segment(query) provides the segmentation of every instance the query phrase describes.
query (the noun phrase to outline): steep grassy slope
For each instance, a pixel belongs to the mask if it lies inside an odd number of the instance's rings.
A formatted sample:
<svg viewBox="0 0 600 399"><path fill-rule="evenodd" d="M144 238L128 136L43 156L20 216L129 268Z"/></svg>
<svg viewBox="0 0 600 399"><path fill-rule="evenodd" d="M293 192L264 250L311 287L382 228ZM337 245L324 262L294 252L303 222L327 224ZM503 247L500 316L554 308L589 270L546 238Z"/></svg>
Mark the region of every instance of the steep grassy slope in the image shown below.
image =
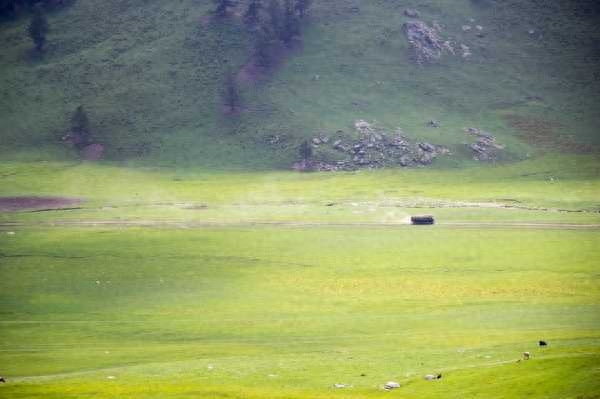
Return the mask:
<svg viewBox="0 0 600 399"><path fill-rule="evenodd" d="M58 142L76 105L84 104L90 113L95 138L106 145L108 159L167 165L197 165L219 167L286 167L296 158L299 141L320 131L331 133L341 129L350 134L354 119L376 120L386 128L402 127L409 137L449 145L455 154L440 165L459 165L471 158L462 143L470 140L461 129L472 125L491 131L506 148L506 159L522 158L540 147L563 151L594 149L598 142L595 130L599 123L596 97L598 93L597 55L592 44L598 41L597 8L592 2L449 1L382 1L335 0L316 3L304 28L303 42L264 81L242 87L246 110L238 118L224 118L220 111L221 82L227 65L238 68L250 58L252 38L235 18L217 24L208 17L212 1L104 1L79 0L71 7L51 14L48 52L39 60L31 57L25 19L0 25L0 119L0 150L5 158L51 159L77 156ZM425 22L440 21L444 36L470 47L473 55L469 58L446 56L439 65L421 67L410 63L410 51L401 31L406 6L418 8ZM483 38L461 28L464 24L483 26ZM430 118L441 120L441 129L430 129L424 125ZM277 146L265 144L272 134L284 138Z"/></svg>

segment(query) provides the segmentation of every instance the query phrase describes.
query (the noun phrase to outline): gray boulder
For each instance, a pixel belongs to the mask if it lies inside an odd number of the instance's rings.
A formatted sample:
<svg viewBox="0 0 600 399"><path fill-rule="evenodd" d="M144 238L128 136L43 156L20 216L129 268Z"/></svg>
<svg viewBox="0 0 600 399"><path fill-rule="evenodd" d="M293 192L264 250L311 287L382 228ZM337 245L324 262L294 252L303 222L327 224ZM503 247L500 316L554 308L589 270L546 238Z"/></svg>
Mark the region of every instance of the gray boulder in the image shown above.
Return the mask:
<svg viewBox="0 0 600 399"><path fill-rule="evenodd" d="M422 150L426 152L435 153L436 149L436 147L435 146L431 144L426 142L421 142L423 143L418 143L418 147Z"/></svg>
<svg viewBox="0 0 600 399"><path fill-rule="evenodd" d="M400 388L400 384L397 382L393 381L389 381L385 384L384 385L384 389L389 390L391 390L395 389Z"/></svg>
<svg viewBox="0 0 600 399"><path fill-rule="evenodd" d="M409 8L408 8L404 10L404 15L410 18L420 18L420 14L417 10Z"/></svg>

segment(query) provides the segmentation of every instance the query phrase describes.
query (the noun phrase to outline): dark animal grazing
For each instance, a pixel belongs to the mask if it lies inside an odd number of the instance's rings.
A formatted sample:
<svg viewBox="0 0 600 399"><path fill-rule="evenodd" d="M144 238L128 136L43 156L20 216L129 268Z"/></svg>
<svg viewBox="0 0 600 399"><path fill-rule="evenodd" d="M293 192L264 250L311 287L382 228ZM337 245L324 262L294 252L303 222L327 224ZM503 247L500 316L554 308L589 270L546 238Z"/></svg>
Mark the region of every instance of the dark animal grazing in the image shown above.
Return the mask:
<svg viewBox="0 0 600 399"><path fill-rule="evenodd" d="M539 345L540 347L542 346L546 346L548 345L546 341L542 340L539 341Z"/></svg>
<svg viewBox="0 0 600 399"><path fill-rule="evenodd" d="M4 378L0 376L0 383L6 383L5 379Z"/></svg>
<svg viewBox="0 0 600 399"><path fill-rule="evenodd" d="M430 215L423 215L421 216L412 216L411 219L411 223L414 225L430 225L434 224L434 217Z"/></svg>
<svg viewBox="0 0 600 399"><path fill-rule="evenodd" d="M442 378L442 374L438 374L436 377L437 379L441 379Z"/></svg>

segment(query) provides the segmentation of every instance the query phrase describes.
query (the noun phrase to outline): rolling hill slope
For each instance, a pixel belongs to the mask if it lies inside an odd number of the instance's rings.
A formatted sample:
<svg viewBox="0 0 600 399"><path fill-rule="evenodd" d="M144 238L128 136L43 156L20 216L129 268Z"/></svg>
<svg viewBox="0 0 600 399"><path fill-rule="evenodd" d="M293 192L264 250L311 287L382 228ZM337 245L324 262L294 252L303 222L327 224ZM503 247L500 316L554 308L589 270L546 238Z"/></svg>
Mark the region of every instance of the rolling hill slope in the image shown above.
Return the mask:
<svg viewBox="0 0 600 399"><path fill-rule="evenodd" d="M78 159L78 154L61 142L74 108L83 104L89 115L94 140L105 145L104 160L146 165L228 168L288 168L298 157L298 144L319 134L355 137L354 121L362 119L392 133L399 126L408 138L446 146L453 155L438 158L434 164L444 168L475 162L466 144L473 141L463 129L472 126L491 132L504 148L498 160L522 159L547 151L596 153L600 139L595 131L600 124L597 44L599 7L591 1L506 1L478 0L379 1L335 0L315 3L302 26L303 35L293 49L280 54L280 61L266 74L239 80L243 108L239 115L225 116L220 108L224 73L228 68L237 71L251 60L255 35L239 19L247 3L242 1L227 19L212 18L212 1L185 0L168 2L154 0L104 1L79 0L68 7L50 13L47 52L41 57L33 56L27 32L28 16L0 23L0 152L5 159ZM434 65L417 65L401 27L410 19L404 12L408 8L416 8L425 24L440 23L442 39L452 42L457 55L446 54ZM318 148L315 156L327 160L339 159L334 150ZM439 129L426 126L429 120L441 121Z"/></svg>

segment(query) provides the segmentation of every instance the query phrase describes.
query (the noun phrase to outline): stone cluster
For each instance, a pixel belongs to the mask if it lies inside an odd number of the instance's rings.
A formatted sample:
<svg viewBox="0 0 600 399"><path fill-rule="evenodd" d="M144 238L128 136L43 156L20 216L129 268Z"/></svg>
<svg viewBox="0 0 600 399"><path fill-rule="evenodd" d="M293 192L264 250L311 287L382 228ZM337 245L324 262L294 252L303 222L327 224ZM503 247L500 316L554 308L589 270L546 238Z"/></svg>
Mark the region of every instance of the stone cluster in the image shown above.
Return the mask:
<svg viewBox="0 0 600 399"><path fill-rule="evenodd" d="M413 142L398 128L394 133L389 133L364 120L358 120L353 124L357 134L357 138L339 137L332 139L322 134L312 138L311 143L316 151L334 151L341 159L335 162L311 161L303 161L294 165L294 169L301 170L319 170L324 171L347 170L354 170L362 168L381 168L387 166L396 166L409 167L430 165L438 156L451 153L447 147L426 142Z"/></svg>
<svg viewBox="0 0 600 399"><path fill-rule="evenodd" d="M468 134L476 138L476 142L468 145L473 154L473 158L478 161L492 161L497 159L499 152L504 149L503 145L497 143L496 138L489 133L477 128L470 127L464 129Z"/></svg>

